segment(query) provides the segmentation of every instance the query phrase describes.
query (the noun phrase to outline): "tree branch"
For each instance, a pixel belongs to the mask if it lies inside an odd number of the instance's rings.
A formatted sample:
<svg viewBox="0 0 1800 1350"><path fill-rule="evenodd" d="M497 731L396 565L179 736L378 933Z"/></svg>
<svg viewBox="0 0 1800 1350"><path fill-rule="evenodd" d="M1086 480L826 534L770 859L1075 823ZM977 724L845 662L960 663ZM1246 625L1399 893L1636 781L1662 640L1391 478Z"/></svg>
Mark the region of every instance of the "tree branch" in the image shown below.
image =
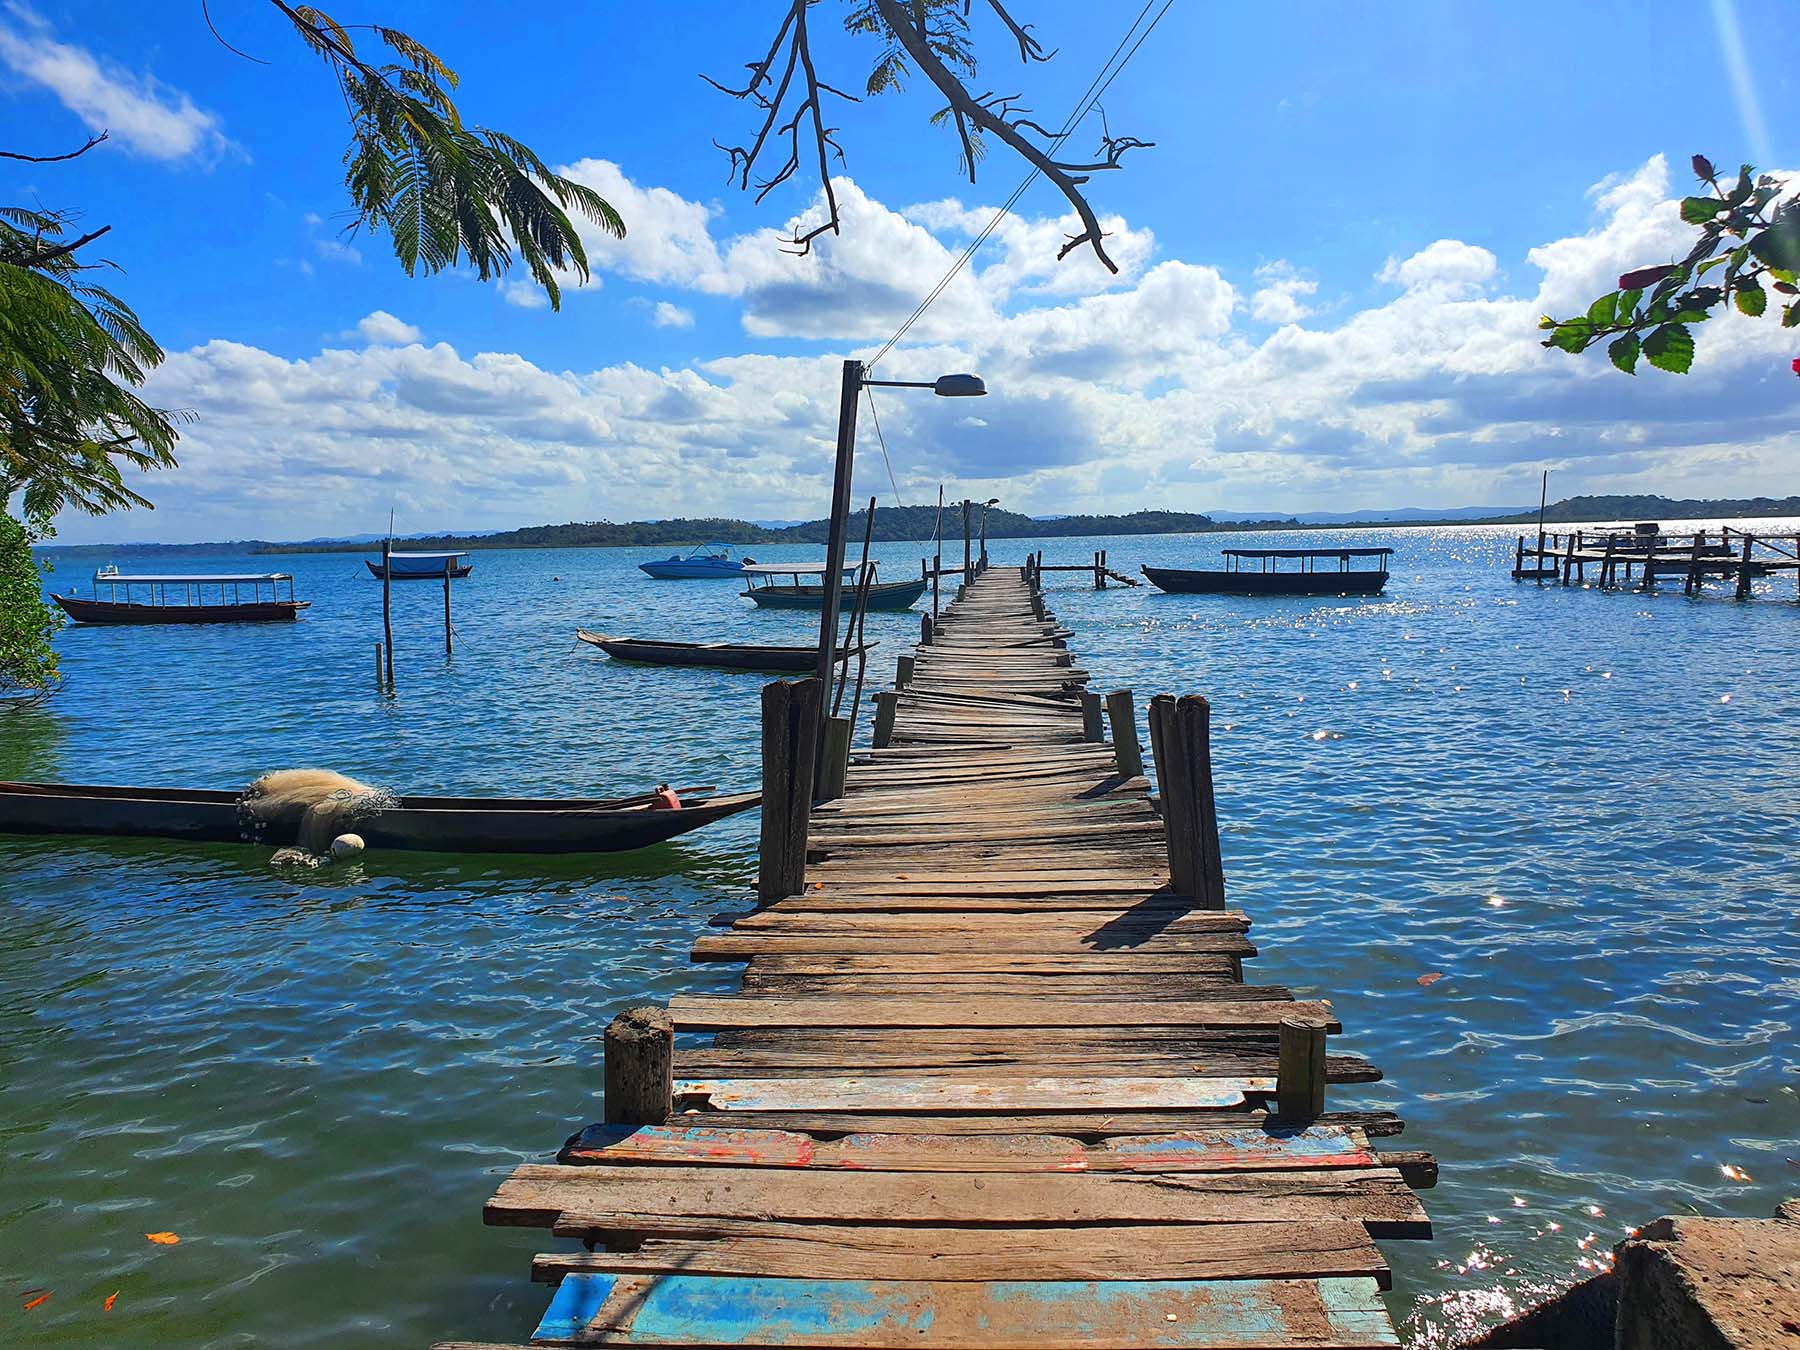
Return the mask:
<svg viewBox="0 0 1800 1350"><path fill-rule="evenodd" d="M921 23L916 23L902 0L871 0L875 7L917 66L947 98L952 109L981 130L995 135L1058 187L1076 213L1084 229L1058 252L1059 260L1081 245L1089 245L1098 259L1112 274L1120 270L1104 249L1102 230L1095 213L1079 189L1085 178L1080 169L1062 165L1024 136L1019 129L994 109L971 95L959 80L939 60Z"/></svg>
<svg viewBox="0 0 1800 1350"><path fill-rule="evenodd" d="M44 156L36 156L15 152L0 150L0 158L31 163L47 163L67 161L77 158L109 139L109 132L104 130L97 135L90 137L84 145L73 151L61 154Z"/></svg>
<svg viewBox="0 0 1800 1350"><path fill-rule="evenodd" d="M70 254L108 232L112 227L107 225L69 242L45 248L40 246L29 253L7 259L12 265L24 268L36 268Z"/></svg>

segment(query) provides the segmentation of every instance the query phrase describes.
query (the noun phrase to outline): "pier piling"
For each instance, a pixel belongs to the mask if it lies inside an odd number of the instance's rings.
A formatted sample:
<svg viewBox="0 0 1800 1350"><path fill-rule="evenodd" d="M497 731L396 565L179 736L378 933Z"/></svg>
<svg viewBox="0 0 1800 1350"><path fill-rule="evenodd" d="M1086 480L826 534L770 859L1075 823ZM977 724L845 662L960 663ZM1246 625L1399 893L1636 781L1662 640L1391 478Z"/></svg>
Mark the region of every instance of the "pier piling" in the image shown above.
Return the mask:
<svg viewBox="0 0 1800 1350"><path fill-rule="evenodd" d="M1136 728L1133 692L1129 689L1119 689L1105 695L1105 705L1111 729L1119 773L1126 778L1141 776L1143 770L1141 747Z"/></svg>
<svg viewBox="0 0 1800 1350"><path fill-rule="evenodd" d="M767 902L795 894L802 887L825 683L815 677L796 681L784 680L765 685L762 695L762 753L763 773L758 895Z"/></svg>
<svg viewBox="0 0 1800 1350"><path fill-rule="evenodd" d="M629 1008L613 1018L604 1032L604 1091L603 1120L610 1125L661 1125L673 1111L673 1019L668 1010L653 1005Z"/></svg>

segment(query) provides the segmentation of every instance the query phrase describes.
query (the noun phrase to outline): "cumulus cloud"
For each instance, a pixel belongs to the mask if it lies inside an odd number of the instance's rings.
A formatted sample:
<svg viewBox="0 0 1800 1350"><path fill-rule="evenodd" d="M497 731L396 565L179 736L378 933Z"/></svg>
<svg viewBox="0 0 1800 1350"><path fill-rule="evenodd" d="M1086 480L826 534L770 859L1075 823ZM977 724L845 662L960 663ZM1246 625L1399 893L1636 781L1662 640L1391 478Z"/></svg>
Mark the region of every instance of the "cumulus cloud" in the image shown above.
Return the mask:
<svg viewBox="0 0 1800 1350"><path fill-rule="evenodd" d="M1130 282L1072 294L968 275L878 368L886 378L925 379L947 370L979 370L992 391L977 409L927 397L879 397L880 418L904 498L929 500L940 482L1032 512L1170 507L1304 510L1517 499L1546 466L1570 489L1754 494L1781 480L1800 449L1782 330L1735 315L1708 323L1693 375L1621 377L1601 360L1572 358L1540 347L1536 316L1585 305L1621 265L1645 263L1681 231L1660 160L1596 187L1592 227L1515 260L1526 284L1507 288L1494 253L1463 240L1426 241L1382 270L1398 290L1352 313L1301 314L1321 284L1283 263L1260 268L1243 293L1218 268L1173 258L1147 263ZM892 211L845 181L846 233L804 259L780 253L769 230L713 250L752 337L739 351L684 368L551 369L516 354L424 345L410 326L379 311L357 325L368 346L293 359L221 340L173 354L148 387L151 401L199 413L182 438L183 468L150 483L161 510L134 528L190 537L267 533L272 518L297 535L343 530L342 503L376 488L414 520L500 527L532 521L709 513L787 517L815 515L827 494L841 357L873 350L955 255L961 227L946 215ZM889 494L879 456L859 463L858 490ZM66 538L119 537L120 520L69 523ZM826 348L765 347L760 336L819 338Z"/></svg>
<svg viewBox="0 0 1800 1350"><path fill-rule="evenodd" d="M338 239L322 239L315 241L315 250L319 256L328 260L358 267L362 261L362 254L356 247Z"/></svg>
<svg viewBox="0 0 1800 1350"><path fill-rule="evenodd" d="M186 93L163 86L153 76L135 74L112 62L99 59L82 47L57 40L50 25L26 5L14 3L0 17L0 60L22 79L49 91L92 132L109 131L112 139L134 152L158 159L177 160L200 154L215 154L231 146L214 115L197 107Z"/></svg>
<svg viewBox="0 0 1800 1350"><path fill-rule="evenodd" d="M653 322L658 327L688 328L694 324L694 316L690 311L668 301L659 301L653 308Z"/></svg>
<svg viewBox="0 0 1800 1350"><path fill-rule="evenodd" d="M358 322L357 331L370 345L398 346L418 342L422 336L420 328L403 321L385 310L375 310Z"/></svg>

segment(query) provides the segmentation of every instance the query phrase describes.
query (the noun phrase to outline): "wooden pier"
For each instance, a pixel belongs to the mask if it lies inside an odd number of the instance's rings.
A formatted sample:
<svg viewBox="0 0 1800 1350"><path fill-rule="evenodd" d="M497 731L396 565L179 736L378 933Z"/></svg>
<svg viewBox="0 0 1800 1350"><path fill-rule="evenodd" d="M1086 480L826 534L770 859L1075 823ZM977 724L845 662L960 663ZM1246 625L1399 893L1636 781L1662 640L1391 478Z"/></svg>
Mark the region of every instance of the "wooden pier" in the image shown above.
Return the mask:
<svg viewBox="0 0 1800 1350"><path fill-rule="evenodd" d="M1754 580L1783 572L1794 572L1800 601L1800 537L1772 537L1725 527L1719 531L1672 535L1646 524L1631 532L1616 530L1537 533L1535 545L1524 535L1518 535L1512 579L1580 585L1594 584L1603 589L1629 588L1649 593L1679 578L1685 595L1700 595L1707 579L1720 578L1735 583L1735 599L1750 599Z"/></svg>
<svg viewBox="0 0 1800 1350"><path fill-rule="evenodd" d="M696 941L695 961L745 963L740 991L623 1012L606 1031L605 1120L571 1137L555 1163L517 1166L484 1209L488 1224L543 1227L584 1247L537 1256L532 1276L556 1287L530 1345L1040 1348L1082 1346L1376 1347L1398 1344L1380 1295L1390 1276L1373 1237L1427 1237L1430 1224L1412 1190L1436 1179L1429 1155L1382 1151L1402 1123L1390 1112L1326 1110L1327 1085L1377 1080L1369 1062L1325 1051L1338 1023L1328 1003L1242 980L1250 920L1224 904L1204 699L1157 697L1148 710L1161 793L1149 795L1130 692L1092 695L1027 568L982 570L901 663L902 686L880 696L876 747L852 753L839 797L812 805L810 765L822 692L811 680L768 687L764 749L792 762L766 765L761 905Z"/></svg>

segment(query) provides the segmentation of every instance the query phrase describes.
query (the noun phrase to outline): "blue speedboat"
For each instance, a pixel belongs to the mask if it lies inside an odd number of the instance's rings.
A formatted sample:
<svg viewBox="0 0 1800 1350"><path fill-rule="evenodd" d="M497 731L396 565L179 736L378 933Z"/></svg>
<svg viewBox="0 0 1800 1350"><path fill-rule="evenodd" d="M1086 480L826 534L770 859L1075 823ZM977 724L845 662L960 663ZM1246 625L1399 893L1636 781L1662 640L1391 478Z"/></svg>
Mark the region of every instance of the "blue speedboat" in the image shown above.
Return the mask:
<svg viewBox="0 0 1800 1350"><path fill-rule="evenodd" d="M696 547L686 554L676 554L662 560L640 563L639 567L654 579L698 579L739 577L749 559L739 560L732 558L730 546L722 543L708 543Z"/></svg>

